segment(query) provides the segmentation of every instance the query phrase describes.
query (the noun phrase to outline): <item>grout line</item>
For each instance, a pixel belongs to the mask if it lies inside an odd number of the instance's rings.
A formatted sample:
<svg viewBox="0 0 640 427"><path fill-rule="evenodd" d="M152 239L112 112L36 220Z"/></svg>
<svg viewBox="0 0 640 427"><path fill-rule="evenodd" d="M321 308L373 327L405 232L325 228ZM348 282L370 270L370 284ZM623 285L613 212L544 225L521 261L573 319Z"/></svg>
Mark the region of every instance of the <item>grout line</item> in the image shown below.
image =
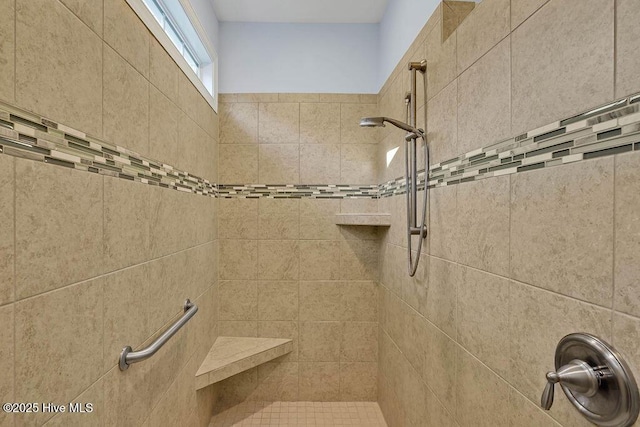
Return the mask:
<svg viewBox="0 0 640 427"><path fill-rule="evenodd" d="M613 184L612 199L613 197L612 210L612 269L611 273L612 283L611 306L611 340L613 341L616 300L616 245L616 215L617 211L616 207L617 199L616 201L617 175L618 156L613 156L613 175L612 173Z"/></svg>

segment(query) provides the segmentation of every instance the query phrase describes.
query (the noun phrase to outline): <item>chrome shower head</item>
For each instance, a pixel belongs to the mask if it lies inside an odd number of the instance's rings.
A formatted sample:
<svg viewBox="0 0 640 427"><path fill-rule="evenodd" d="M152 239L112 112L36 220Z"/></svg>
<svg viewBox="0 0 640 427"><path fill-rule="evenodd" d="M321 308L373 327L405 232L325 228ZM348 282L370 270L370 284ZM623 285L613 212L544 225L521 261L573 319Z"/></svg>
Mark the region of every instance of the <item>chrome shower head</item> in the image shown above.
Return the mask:
<svg viewBox="0 0 640 427"><path fill-rule="evenodd" d="M361 127L384 127L384 117L366 117L361 119L360 124Z"/></svg>
<svg viewBox="0 0 640 427"><path fill-rule="evenodd" d="M393 125L410 133L413 133L417 136L423 136L424 132L409 125L405 123L391 118L385 117L366 117L361 119L360 126L365 127L383 127L385 122L387 122Z"/></svg>

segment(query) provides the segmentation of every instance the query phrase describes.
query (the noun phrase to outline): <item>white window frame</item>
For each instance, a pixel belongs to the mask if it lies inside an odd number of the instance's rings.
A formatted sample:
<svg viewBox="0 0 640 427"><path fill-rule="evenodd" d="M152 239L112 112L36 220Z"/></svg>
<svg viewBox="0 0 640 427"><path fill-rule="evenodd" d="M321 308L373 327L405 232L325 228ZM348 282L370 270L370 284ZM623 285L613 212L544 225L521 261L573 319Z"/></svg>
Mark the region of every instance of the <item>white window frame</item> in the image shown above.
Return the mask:
<svg viewBox="0 0 640 427"><path fill-rule="evenodd" d="M139 17L168 53L205 99L216 112L218 111L218 55L196 15L195 11L188 0L178 0L194 28L203 45L212 61L211 64L202 66L201 71L205 79L211 79L214 93L212 95L194 71L183 56L142 0L126 0L129 5Z"/></svg>

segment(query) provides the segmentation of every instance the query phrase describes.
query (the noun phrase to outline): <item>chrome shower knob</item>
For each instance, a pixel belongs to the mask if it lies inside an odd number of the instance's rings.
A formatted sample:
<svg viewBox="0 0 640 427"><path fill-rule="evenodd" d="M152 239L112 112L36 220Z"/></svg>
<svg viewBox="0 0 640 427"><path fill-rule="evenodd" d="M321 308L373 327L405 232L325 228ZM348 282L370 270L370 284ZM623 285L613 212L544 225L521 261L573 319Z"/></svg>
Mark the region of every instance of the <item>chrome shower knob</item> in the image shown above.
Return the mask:
<svg viewBox="0 0 640 427"><path fill-rule="evenodd" d="M610 427L629 427L637 420L640 409L640 397L636 383L632 373L620 355L608 344L595 336L583 333L576 333L565 336L559 343L556 349L555 360L556 371L546 373L547 383L541 397L541 407L548 411L553 404L555 383L559 384L568 399L583 416L596 425Z"/></svg>
<svg viewBox="0 0 640 427"><path fill-rule="evenodd" d="M576 359L561 367L557 372L551 371L546 374L547 383L543 392L541 400L541 405L545 410L549 410L553 404L554 396L554 387L556 383L560 383L574 392L588 397L592 397L597 393L600 382L595 370L587 363L581 360Z"/></svg>

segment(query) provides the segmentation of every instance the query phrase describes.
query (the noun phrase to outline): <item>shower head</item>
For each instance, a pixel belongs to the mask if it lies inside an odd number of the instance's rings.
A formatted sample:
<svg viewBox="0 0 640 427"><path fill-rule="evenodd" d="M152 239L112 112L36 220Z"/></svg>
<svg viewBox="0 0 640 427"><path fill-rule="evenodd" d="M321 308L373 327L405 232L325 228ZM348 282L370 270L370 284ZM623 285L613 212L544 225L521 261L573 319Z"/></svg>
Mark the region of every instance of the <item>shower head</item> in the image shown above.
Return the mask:
<svg viewBox="0 0 640 427"><path fill-rule="evenodd" d="M414 133L418 136L423 136L423 131L415 128L405 123L391 118L385 117L366 117L361 119L360 124L361 127L385 127L384 123L387 122L399 128L411 133Z"/></svg>
<svg viewBox="0 0 640 427"><path fill-rule="evenodd" d="M366 117L361 119L360 124L361 127L384 127L384 117Z"/></svg>

